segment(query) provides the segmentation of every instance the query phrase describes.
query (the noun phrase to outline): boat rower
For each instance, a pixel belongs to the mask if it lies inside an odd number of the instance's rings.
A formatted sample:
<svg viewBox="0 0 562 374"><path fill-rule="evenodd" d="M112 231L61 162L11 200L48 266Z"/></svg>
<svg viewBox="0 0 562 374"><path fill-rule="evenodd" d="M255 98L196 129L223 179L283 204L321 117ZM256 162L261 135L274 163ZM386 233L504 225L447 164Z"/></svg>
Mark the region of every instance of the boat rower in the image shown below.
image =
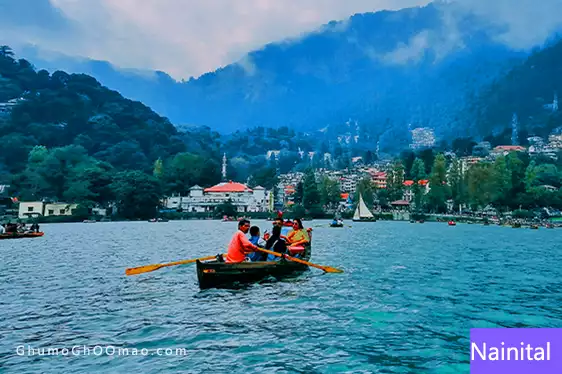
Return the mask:
<svg viewBox="0 0 562 374"><path fill-rule="evenodd" d="M250 242L246 235L250 228L250 221L243 219L238 222L238 230L233 236L229 245L228 250L225 261L228 263L240 263L245 261L247 254L257 251L258 247Z"/></svg>

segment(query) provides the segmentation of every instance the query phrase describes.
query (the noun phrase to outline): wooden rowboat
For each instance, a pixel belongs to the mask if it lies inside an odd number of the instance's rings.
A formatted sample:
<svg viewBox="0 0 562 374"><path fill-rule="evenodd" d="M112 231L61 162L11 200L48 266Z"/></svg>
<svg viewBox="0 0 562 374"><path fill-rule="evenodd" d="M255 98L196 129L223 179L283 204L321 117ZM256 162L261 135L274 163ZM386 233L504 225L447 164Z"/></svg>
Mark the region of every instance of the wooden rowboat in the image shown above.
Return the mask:
<svg viewBox="0 0 562 374"><path fill-rule="evenodd" d="M0 240L3 239L13 239L32 238L41 237L45 234L42 232L37 232L39 233L32 232L34 233L10 233L0 234Z"/></svg>
<svg viewBox="0 0 562 374"><path fill-rule="evenodd" d="M231 263L220 262L216 260L206 262L196 261L198 282L201 289L216 288L229 288L241 284L246 284L260 281L268 277L272 277L280 280L288 276L298 274L308 270L310 266L282 258L278 261L253 262ZM311 244L304 247L301 259L308 261L311 256Z"/></svg>
<svg viewBox="0 0 562 374"><path fill-rule="evenodd" d="M308 270L309 266L283 259L278 261L264 262L247 262L231 264L216 261L206 262L197 261L197 274L200 289L217 288L227 288L242 284L257 282L268 277L272 277L279 279Z"/></svg>

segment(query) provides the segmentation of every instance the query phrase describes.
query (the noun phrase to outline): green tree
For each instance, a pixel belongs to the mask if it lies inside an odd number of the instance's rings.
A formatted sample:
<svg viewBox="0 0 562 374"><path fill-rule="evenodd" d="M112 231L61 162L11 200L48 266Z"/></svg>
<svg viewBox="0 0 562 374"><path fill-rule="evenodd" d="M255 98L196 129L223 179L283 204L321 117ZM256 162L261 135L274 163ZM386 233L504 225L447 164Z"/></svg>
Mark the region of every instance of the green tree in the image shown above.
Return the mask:
<svg viewBox="0 0 562 374"><path fill-rule="evenodd" d="M128 219L148 219L156 216L158 207L160 203L161 193L160 185L157 179L150 175L137 171L126 171L117 173L110 187L114 192L119 215Z"/></svg>
<svg viewBox="0 0 562 374"><path fill-rule="evenodd" d="M492 167L492 178L493 190L492 203L499 207L508 205L509 199L511 194L512 182L512 177L511 172L508 168L507 163L505 157L498 157L495 161Z"/></svg>
<svg viewBox="0 0 562 374"><path fill-rule="evenodd" d="M427 178L426 168L423 160L419 158L416 158L413 163L410 172L410 176L412 180L416 181L423 180Z"/></svg>
<svg viewBox="0 0 562 374"><path fill-rule="evenodd" d="M399 200L403 198L404 188L404 176L405 174L403 164L398 160L393 166L392 170L388 173L387 186L389 193L389 197L391 201Z"/></svg>
<svg viewBox="0 0 562 374"><path fill-rule="evenodd" d="M252 178L253 182L256 186L259 185L267 189L267 190L271 190L274 186L278 184L278 181L276 169L271 167L265 167L258 170L252 174Z"/></svg>
<svg viewBox="0 0 562 374"><path fill-rule="evenodd" d="M467 184L469 201L473 209L483 208L492 202L494 190L492 179L492 167L488 164L476 164L469 169L467 173Z"/></svg>
<svg viewBox="0 0 562 374"><path fill-rule="evenodd" d="M439 154L435 159L429 181L430 181L430 190L427 197L428 199L428 203L431 209L437 212L446 212L446 202L450 195L450 190L447 184L447 175L446 160L443 154Z"/></svg>
<svg viewBox="0 0 562 374"><path fill-rule="evenodd" d="M335 206L339 203L341 194L340 187L338 182L329 178L325 176L322 180L321 187L321 201L322 205L331 207Z"/></svg>
<svg viewBox="0 0 562 374"><path fill-rule="evenodd" d="M448 177L448 181L451 191L451 196L454 202L455 210L467 202L467 196L465 174L462 165L457 158L454 158L452 162L451 168Z"/></svg>
<svg viewBox="0 0 562 374"><path fill-rule="evenodd" d="M303 182L303 205L306 209L310 209L320 204L320 199L321 199L316 180L314 172L311 168L305 174Z"/></svg>

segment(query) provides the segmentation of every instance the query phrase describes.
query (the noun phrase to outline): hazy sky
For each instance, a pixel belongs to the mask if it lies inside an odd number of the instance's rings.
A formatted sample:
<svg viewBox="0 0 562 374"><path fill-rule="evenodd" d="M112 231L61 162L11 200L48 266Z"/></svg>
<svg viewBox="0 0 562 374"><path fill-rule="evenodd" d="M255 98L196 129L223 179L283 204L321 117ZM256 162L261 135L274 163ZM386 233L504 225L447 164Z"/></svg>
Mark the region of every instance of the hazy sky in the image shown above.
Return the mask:
<svg viewBox="0 0 562 374"><path fill-rule="evenodd" d="M244 54L265 44L311 31L332 20L344 19L356 13L386 9L396 9L428 3L428 0L50 0L52 6L58 8L63 16L58 20L54 11L48 15L48 23L39 16L28 22L25 30L14 22L11 28L11 40L32 42L43 48L65 53L109 61L122 67L159 69L179 79L202 74L242 58ZM2 2L13 2L7 6L15 7L17 2L28 2L27 7L22 5L11 13L26 12L29 7L41 4L42 12L47 13L47 0L0 0L0 11ZM32 23L44 23L44 28L51 28L65 18L71 21L66 29L46 33L39 27L32 27Z"/></svg>
<svg viewBox="0 0 562 374"><path fill-rule="evenodd" d="M109 61L120 67L163 70L178 79L196 76L242 58L244 54L269 42L297 36L316 29L331 20L343 20L355 13L407 7L427 4L428 0L0 0L0 42L15 45L22 43L33 43L44 49L60 52L65 54ZM524 48L543 41L560 23L562 16L562 0L458 0L467 9L477 12L493 21L506 25L506 32L497 38L519 48Z"/></svg>

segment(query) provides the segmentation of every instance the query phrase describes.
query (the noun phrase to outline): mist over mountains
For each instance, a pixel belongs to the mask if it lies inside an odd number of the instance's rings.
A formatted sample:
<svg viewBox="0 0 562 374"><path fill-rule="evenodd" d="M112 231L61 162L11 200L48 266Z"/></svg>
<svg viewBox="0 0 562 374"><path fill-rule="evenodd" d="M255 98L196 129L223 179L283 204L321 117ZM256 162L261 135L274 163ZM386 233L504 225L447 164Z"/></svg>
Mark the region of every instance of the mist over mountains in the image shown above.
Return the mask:
<svg viewBox="0 0 562 374"><path fill-rule="evenodd" d="M106 62L48 53L39 44L35 46L23 45L18 53L30 59L38 68L57 69L90 74L109 87L120 91L123 95L143 102L178 125L194 125L207 126L224 133L257 126L279 127L283 125L310 132L323 129L325 135L348 131L343 124L350 120L359 122L361 135L373 141L380 141L383 149L399 148L408 143L407 127L432 127L440 137L486 136L486 125L474 124L480 117L467 110L489 85L526 60L532 49L554 39L561 18L556 11L560 0L537 3L519 1L516 9L511 2L501 0L494 3L475 1L437 2L424 6L392 11L357 14L344 21L333 21L302 37L272 43L248 54L240 60L198 77L179 82L163 72L117 68ZM540 17L541 21L529 28L529 17Z"/></svg>

